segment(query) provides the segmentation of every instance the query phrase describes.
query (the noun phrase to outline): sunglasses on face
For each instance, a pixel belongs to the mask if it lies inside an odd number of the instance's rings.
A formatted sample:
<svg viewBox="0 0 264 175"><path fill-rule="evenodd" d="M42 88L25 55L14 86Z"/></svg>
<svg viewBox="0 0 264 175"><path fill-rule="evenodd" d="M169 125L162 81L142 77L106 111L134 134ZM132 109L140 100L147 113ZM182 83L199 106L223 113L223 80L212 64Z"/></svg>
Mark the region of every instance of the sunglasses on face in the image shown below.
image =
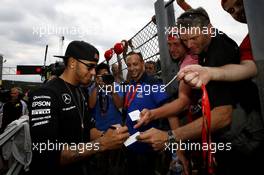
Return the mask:
<svg viewBox="0 0 264 175"><path fill-rule="evenodd" d="M85 63L82 61L78 59L76 59L77 61L85 65L86 66L88 71L89 71L96 68L97 65L92 63Z"/></svg>

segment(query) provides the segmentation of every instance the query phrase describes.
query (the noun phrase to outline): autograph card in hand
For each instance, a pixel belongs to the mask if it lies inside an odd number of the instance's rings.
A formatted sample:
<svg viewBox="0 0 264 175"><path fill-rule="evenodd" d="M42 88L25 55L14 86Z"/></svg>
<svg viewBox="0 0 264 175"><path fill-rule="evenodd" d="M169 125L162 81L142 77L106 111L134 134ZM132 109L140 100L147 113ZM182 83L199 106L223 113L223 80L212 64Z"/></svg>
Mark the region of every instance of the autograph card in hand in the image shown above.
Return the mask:
<svg viewBox="0 0 264 175"><path fill-rule="evenodd" d="M132 121L136 121L140 119L140 111L138 110L137 110L130 112L129 115Z"/></svg>
<svg viewBox="0 0 264 175"><path fill-rule="evenodd" d="M136 133L130 136L124 143L124 144L126 147L132 144L137 141L136 137L140 135L140 132L136 132Z"/></svg>

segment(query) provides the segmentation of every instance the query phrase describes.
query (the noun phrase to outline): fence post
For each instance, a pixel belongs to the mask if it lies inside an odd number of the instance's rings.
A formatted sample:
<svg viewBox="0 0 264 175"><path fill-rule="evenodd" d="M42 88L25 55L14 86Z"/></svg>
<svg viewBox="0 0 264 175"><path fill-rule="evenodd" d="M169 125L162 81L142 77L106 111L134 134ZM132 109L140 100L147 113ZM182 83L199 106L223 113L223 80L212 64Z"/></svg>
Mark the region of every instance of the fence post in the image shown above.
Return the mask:
<svg viewBox="0 0 264 175"><path fill-rule="evenodd" d="M173 62L171 58L168 50L166 30L167 27L175 25L175 20L173 3L170 3L170 4L166 9L165 6L164 0L157 0L154 5L155 7L155 13L157 26L158 36L158 40L160 53L161 69L162 73L161 75L164 82L165 83L169 82L177 73L179 69L179 67L177 63ZM178 83L179 82L175 81L168 87L167 91L171 94L177 93L178 89Z"/></svg>
<svg viewBox="0 0 264 175"><path fill-rule="evenodd" d="M0 81L2 81L2 77L3 65L3 55L0 54ZM1 86L1 82L0 84Z"/></svg>

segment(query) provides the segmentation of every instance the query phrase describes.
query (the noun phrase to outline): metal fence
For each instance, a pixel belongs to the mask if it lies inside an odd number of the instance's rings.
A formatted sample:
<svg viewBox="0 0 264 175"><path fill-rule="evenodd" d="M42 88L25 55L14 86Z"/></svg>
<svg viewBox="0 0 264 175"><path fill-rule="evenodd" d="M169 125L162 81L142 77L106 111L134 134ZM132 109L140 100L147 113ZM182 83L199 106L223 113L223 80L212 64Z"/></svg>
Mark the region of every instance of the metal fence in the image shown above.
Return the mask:
<svg viewBox="0 0 264 175"><path fill-rule="evenodd" d="M160 58L159 51L159 47L157 31L157 27L155 23L155 18L153 17L147 24L132 37L128 40L128 48L127 53L131 51L141 52L145 62L148 61L153 61L157 63ZM122 72L125 79L127 71L127 67L124 60L125 54L118 56L112 58L109 62L110 67L114 64L118 63L119 61L122 65ZM158 65L157 67L159 71L160 70Z"/></svg>
<svg viewBox="0 0 264 175"><path fill-rule="evenodd" d="M156 70L158 75L163 74L167 76L163 78L164 82L168 82L168 79L171 79L171 74L175 75L176 70L170 68L177 66L171 62L170 57L168 53L165 55L160 53L160 49L166 50L165 52L168 52L167 44L166 38L160 37L163 30L160 30L161 28L165 30L165 27L168 27L168 25L164 23L157 25L156 16L159 20L163 21L164 16L160 17L160 11L156 11L156 15L153 16L149 22L132 37L128 41L128 48L127 52L132 51L139 51L142 55L145 62L152 61L156 63ZM127 68L124 57L124 54L113 58L109 62L110 68L114 64L119 62L122 66L122 73L124 78L126 78ZM173 9L173 4L174 0L170 0L170 1L166 3L162 0L162 2L160 2L162 11L167 12L169 6L172 6L170 9L172 14L174 13ZM176 90L177 84L173 83L175 84L170 88ZM174 15L169 15L168 18L174 18Z"/></svg>
<svg viewBox="0 0 264 175"><path fill-rule="evenodd" d="M134 48L135 49L141 52L144 59L145 60L149 60L156 61L160 58L159 53L159 48L157 31L157 27L155 23L155 18L153 17L151 21L145 26L137 33L130 39L131 43Z"/></svg>

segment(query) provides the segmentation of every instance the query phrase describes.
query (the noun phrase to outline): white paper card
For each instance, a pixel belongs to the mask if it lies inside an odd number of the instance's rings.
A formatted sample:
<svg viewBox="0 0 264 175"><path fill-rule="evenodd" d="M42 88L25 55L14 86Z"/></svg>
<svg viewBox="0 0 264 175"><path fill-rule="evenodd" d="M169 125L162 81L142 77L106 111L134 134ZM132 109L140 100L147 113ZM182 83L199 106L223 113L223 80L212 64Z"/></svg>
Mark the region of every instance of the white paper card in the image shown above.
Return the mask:
<svg viewBox="0 0 264 175"><path fill-rule="evenodd" d="M136 133L130 136L124 143L124 144L126 147L132 144L137 141L136 137L140 135L140 132L136 132Z"/></svg>
<svg viewBox="0 0 264 175"><path fill-rule="evenodd" d="M130 112L129 115L132 121L136 121L140 119L140 111L138 110L137 110Z"/></svg>
<svg viewBox="0 0 264 175"><path fill-rule="evenodd" d="M121 124L116 124L112 125L113 127L118 128L122 127Z"/></svg>

